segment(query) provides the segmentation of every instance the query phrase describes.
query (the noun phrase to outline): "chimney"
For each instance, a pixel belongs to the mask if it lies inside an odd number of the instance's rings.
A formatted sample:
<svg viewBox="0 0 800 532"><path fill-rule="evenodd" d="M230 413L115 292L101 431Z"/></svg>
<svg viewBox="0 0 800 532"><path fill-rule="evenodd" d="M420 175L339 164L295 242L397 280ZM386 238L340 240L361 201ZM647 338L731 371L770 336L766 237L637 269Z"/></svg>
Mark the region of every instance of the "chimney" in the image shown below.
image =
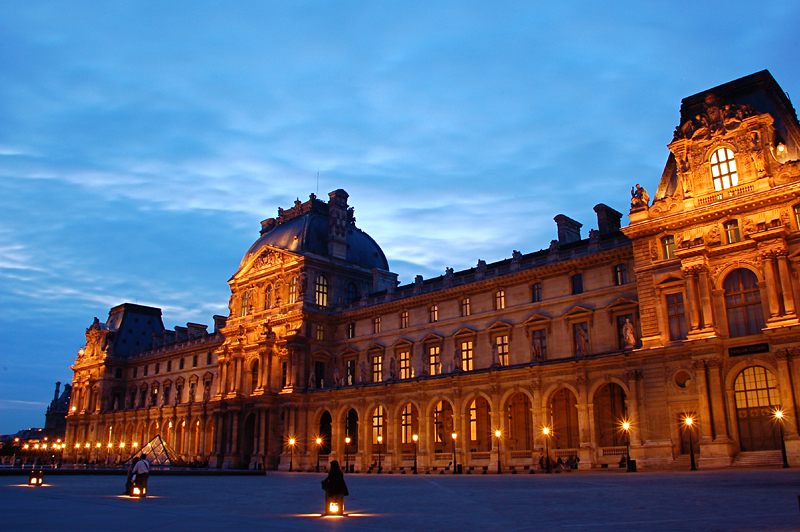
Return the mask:
<svg viewBox="0 0 800 532"><path fill-rule="evenodd" d="M221 329L225 327L227 318L225 316L215 315L213 317L215 330L214 331L215 334L220 332Z"/></svg>
<svg viewBox="0 0 800 532"><path fill-rule="evenodd" d="M57 402L59 398L59 394L61 382L57 380L55 390L54 401L56 401Z"/></svg>
<svg viewBox="0 0 800 532"><path fill-rule="evenodd" d="M622 214L602 203L595 206L593 210L597 213L598 227L599 233L603 235L619 231L621 227L621 220Z"/></svg>
<svg viewBox="0 0 800 532"><path fill-rule="evenodd" d="M329 221L328 246L328 252L330 256L342 259L346 259L347 247L346 241L347 221L347 200L349 196L342 188L329 193L328 212Z"/></svg>
<svg viewBox="0 0 800 532"><path fill-rule="evenodd" d="M564 244L574 242L581 240L580 231L582 224L562 214L558 214L554 219L557 224L558 230L558 240L559 244Z"/></svg>
<svg viewBox="0 0 800 532"><path fill-rule="evenodd" d="M207 326L205 325L188 322L187 325L189 341L195 339L204 337L207 333Z"/></svg>

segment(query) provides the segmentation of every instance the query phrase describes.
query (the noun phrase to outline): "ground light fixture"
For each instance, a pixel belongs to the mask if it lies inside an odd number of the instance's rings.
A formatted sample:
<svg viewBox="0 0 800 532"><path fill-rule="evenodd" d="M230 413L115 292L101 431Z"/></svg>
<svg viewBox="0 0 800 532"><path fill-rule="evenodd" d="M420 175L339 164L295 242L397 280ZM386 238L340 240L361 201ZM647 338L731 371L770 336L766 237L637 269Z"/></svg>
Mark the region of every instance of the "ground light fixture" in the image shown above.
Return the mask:
<svg viewBox="0 0 800 532"><path fill-rule="evenodd" d="M379 475L382 471L381 450L381 448L383 439L382 435L377 437L378 449L378 467L377 472Z"/></svg>
<svg viewBox="0 0 800 532"><path fill-rule="evenodd" d="M550 460L549 451L549 443L550 427L542 427L542 434L544 435L546 443L545 471L547 473L552 473L552 468Z"/></svg>
<svg viewBox="0 0 800 532"><path fill-rule="evenodd" d="M414 452L414 461L413 474L417 474L417 444L419 437L417 434L413 434L412 436Z"/></svg>
<svg viewBox="0 0 800 532"><path fill-rule="evenodd" d="M684 421L685 426L689 433L690 459L690 471L695 471L697 470L694 451L693 444L693 425L694 421L691 416L685 416Z"/></svg>
<svg viewBox="0 0 800 532"><path fill-rule="evenodd" d="M349 437L345 437L345 443L346 445L345 450L346 466L345 471L350 474L349 463L349 445L352 439L348 436Z"/></svg>
<svg viewBox="0 0 800 532"><path fill-rule="evenodd" d="M452 436L453 448L453 474L457 474L456 455L456 445L457 433L453 432L451 436Z"/></svg>
<svg viewBox="0 0 800 532"><path fill-rule="evenodd" d="M497 429L494 434L497 440L497 473L500 474L502 473L501 466L501 451L500 447L501 441L501 436L502 434L501 430Z"/></svg>
<svg viewBox="0 0 800 532"><path fill-rule="evenodd" d="M785 443L784 424L785 416L782 410L777 409L774 413L774 417L779 424L781 440L781 450L782 454L783 468L790 468L788 461Z"/></svg>
<svg viewBox="0 0 800 532"><path fill-rule="evenodd" d="M40 469L40 471L31 471L29 478L29 486L43 486L43 473Z"/></svg>

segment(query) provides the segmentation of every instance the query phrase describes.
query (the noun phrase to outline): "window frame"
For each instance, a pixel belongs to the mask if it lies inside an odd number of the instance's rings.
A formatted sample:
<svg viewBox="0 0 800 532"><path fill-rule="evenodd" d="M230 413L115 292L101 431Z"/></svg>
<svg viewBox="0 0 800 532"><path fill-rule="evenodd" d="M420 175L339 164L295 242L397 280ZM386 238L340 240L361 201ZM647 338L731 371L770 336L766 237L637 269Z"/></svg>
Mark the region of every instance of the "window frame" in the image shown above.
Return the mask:
<svg viewBox="0 0 800 532"><path fill-rule="evenodd" d="M534 303L543 302L542 291L542 281L536 281L531 286L531 294L532 302Z"/></svg>
<svg viewBox="0 0 800 532"><path fill-rule="evenodd" d="M737 243L742 241L741 231L739 226L738 219L734 219L723 222L723 230L725 234L726 242L728 244L732 244Z"/></svg>
<svg viewBox="0 0 800 532"><path fill-rule="evenodd" d="M429 306L429 322L431 323L435 323L439 321L439 313L438 304L434 303Z"/></svg>
<svg viewBox="0 0 800 532"><path fill-rule="evenodd" d="M709 160L712 183L716 192L730 189L738 186L738 169L734 151L724 145L714 150ZM726 158L721 159L720 153Z"/></svg>
<svg viewBox="0 0 800 532"><path fill-rule="evenodd" d="M570 278L571 290L571 295L575 295L584 294L585 290L582 277L582 272L578 272L573 274Z"/></svg>
<svg viewBox="0 0 800 532"><path fill-rule="evenodd" d="M315 283L315 301L316 305L322 308L326 308L328 304L328 286L329 284L327 278L323 274L317 275Z"/></svg>
<svg viewBox="0 0 800 532"><path fill-rule="evenodd" d="M494 296L495 310L504 310L506 307L505 294L505 290L501 288L495 291Z"/></svg>
<svg viewBox="0 0 800 532"><path fill-rule="evenodd" d="M667 260L675 258L675 239L674 235L666 235L659 239L663 259Z"/></svg>

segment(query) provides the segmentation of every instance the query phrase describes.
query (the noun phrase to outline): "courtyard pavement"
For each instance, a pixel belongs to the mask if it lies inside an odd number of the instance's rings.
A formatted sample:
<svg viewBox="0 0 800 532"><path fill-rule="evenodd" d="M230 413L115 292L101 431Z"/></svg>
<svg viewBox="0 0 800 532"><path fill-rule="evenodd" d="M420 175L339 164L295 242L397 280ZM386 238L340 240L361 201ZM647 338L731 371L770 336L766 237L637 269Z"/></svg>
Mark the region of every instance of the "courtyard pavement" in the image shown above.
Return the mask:
<svg viewBox="0 0 800 532"><path fill-rule="evenodd" d="M117 496L124 490L124 476L90 475L46 475L43 487L27 487L27 476L0 476L0 531L40 532L72 530L89 531L226 531L256 529L272 531L401 531L581 531L800 531L800 469L687 471L626 473L622 471L578 472L548 475L346 475L351 496L345 502L347 518L320 518L324 494L319 485L325 474L272 472L264 476L150 476L148 499L133 499Z"/></svg>

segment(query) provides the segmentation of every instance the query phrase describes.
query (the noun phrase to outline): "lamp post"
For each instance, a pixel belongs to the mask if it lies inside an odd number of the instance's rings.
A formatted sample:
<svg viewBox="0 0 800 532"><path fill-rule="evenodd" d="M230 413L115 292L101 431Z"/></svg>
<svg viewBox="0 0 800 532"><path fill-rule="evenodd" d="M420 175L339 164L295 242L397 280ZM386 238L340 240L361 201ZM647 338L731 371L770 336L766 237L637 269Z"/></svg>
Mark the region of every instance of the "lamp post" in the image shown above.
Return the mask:
<svg viewBox="0 0 800 532"><path fill-rule="evenodd" d="M456 455L456 445L457 433L453 432L451 436L452 436L453 448L453 474L457 474Z"/></svg>
<svg viewBox="0 0 800 532"><path fill-rule="evenodd" d="M377 437L378 449L378 468L377 472L379 475L382 471L381 451L381 447L383 439L382 435Z"/></svg>
<svg viewBox="0 0 800 532"><path fill-rule="evenodd" d="M552 473L552 468L549 455L549 440L550 428L545 426L542 430L543 435L545 436L546 444L545 470L546 473Z"/></svg>
<svg viewBox="0 0 800 532"><path fill-rule="evenodd" d="M622 423L622 427L626 434L626 462L627 472L636 472L633 468L631 463L630 452L630 424L627 420Z"/></svg>
<svg viewBox="0 0 800 532"><path fill-rule="evenodd" d="M345 447L346 468L346 472L350 473L349 466L349 445L351 441L351 439L348 435L345 439L346 449Z"/></svg>
<svg viewBox="0 0 800 532"><path fill-rule="evenodd" d="M296 441L293 437L289 439L290 453L290 463L289 472L293 472L293 451Z"/></svg>
<svg viewBox="0 0 800 532"><path fill-rule="evenodd" d="M498 470L497 473L500 474L502 473L501 468L501 451L500 447L501 439L501 432L498 428L495 432L495 436L497 440L497 466Z"/></svg>
<svg viewBox="0 0 800 532"><path fill-rule="evenodd" d="M783 468L790 468L788 461L785 444L784 435L784 425L783 427L784 419L784 413L780 410L776 410L774 415L778 422L779 423L781 439L781 448L783 464Z"/></svg>
<svg viewBox="0 0 800 532"><path fill-rule="evenodd" d="M322 439L318 437L319 438L316 438L317 451L317 455L316 472L319 472L320 455Z"/></svg>
<svg viewBox="0 0 800 532"><path fill-rule="evenodd" d="M693 446L693 436L692 432L693 418L688 415L684 420L685 426L689 433L690 453L690 465L691 463L690 471L696 471L697 469L695 460L695 456Z"/></svg>
<svg viewBox="0 0 800 532"><path fill-rule="evenodd" d="M113 445L110 441L107 445L107 452L106 461L106 465L107 467L110 461L110 454L112 450Z"/></svg>
<svg viewBox="0 0 800 532"><path fill-rule="evenodd" d="M414 434L412 437L414 449L414 459L413 474L417 474L417 447L418 435Z"/></svg>

